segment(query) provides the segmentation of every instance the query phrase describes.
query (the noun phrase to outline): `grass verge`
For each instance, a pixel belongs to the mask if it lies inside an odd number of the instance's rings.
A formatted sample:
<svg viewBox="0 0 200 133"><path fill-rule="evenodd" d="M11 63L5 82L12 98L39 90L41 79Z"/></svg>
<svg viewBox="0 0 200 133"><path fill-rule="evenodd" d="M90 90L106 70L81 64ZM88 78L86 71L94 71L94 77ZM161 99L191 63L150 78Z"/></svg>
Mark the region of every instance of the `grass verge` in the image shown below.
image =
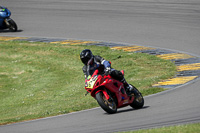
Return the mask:
<svg viewBox="0 0 200 133"><path fill-rule="evenodd" d="M135 131L121 132L122 133L199 133L200 131L200 123L195 123L197 124L191 124L181 125L175 126L165 127L152 129L142 130Z"/></svg>
<svg viewBox="0 0 200 133"><path fill-rule="evenodd" d="M82 64L79 58L80 52L84 49L91 49L95 55L99 55L112 62L112 67L119 70L124 69L125 71L125 77L129 83L133 84L145 95L154 93L164 90L161 88L152 88L151 85L161 80L169 78L175 74L176 68L174 64L169 61L163 60L152 55L137 53L130 53L121 51L113 50L107 47L89 46L76 46L59 44L22 42L23 41L0 41L0 116L0 124L4 124L21 121L56 115L97 107L97 102L90 96L85 97L84 80L84 76L82 72Z"/></svg>

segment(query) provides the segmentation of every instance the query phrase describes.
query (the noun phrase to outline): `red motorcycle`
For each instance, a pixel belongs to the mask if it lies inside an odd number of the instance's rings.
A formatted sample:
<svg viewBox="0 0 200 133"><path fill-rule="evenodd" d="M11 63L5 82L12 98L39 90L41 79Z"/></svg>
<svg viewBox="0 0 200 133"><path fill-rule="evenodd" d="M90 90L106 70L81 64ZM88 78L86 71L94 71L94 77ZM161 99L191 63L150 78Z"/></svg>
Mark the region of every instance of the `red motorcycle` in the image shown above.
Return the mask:
<svg viewBox="0 0 200 133"><path fill-rule="evenodd" d="M85 88L87 91L87 93L90 93L92 97L94 97L97 101L101 108L105 111L110 114L116 113L118 108L124 107L129 105L133 108L137 109L142 108L144 104L144 100L142 94L133 86L137 93L136 97L134 94L135 93L132 93L128 95L125 90L123 83L120 82L120 81L113 79L110 75L100 74L98 69L96 69L92 75L93 76L88 77L85 82ZM123 69L121 72L122 72L124 76L124 73Z"/></svg>

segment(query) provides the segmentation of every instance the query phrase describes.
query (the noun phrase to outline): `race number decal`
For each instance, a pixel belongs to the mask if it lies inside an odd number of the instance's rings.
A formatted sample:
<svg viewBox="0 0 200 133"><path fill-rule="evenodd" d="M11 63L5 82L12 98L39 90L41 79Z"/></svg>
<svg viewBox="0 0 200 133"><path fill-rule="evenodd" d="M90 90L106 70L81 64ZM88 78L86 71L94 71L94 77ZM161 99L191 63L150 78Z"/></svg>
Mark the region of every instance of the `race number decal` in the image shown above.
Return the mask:
<svg viewBox="0 0 200 133"><path fill-rule="evenodd" d="M90 79L90 80L86 82L86 88L88 88L92 89L93 88L95 83L97 79L97 78L96 74L95 76Z"/></svg>

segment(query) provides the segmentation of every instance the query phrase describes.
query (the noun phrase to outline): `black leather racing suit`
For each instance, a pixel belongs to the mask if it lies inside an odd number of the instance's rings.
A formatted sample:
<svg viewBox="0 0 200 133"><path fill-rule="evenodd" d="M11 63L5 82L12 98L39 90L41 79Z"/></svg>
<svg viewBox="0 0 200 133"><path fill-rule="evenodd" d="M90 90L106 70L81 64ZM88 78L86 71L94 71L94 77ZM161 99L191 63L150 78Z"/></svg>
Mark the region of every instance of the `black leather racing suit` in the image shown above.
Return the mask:
<svg viewBox="0 0 200 133"><path fill-rule="evenodd" d="M111 66L110 62L106 60L100 56L96 55L97 56L93 56L93 57L86 66L85 64L82 69L86 79L89 75L92 75L95 70L98 69L99 69L100 73L104 73L106 68L109 67L111 67ZM126 82L122 73L119 71L112 68L111 68L111 72L110 73L111 77L124 83L125 82Z"/></svg>

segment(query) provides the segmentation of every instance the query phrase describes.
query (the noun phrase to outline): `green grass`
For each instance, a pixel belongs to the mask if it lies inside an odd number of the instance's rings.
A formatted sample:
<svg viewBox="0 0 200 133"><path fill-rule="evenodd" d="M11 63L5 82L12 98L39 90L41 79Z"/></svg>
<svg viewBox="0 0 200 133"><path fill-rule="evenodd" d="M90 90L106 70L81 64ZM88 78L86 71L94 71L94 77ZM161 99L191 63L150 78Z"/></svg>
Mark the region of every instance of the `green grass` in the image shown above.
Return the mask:
<svg viewBox="0 0 200 133"><path fill-rule="evenodd" d="M152 129L142 130L134 131L122 132L125 133L199 133L200 131L200 123L195 123L197 124L191 124L181 125L175 126L165 127Z"/></svg>
<svg viewBox="0 0 200 133"><path fill-rule="evenodd" d="M113 50L107 47L89 46L74 46L58 44L42 43L34 43L18 41L0 41L0 124L4 124L21 121L56 115L97 107L97 102L90 96L84 96L85 92L84 85L84 76L82 70L82 64L79 58L79 54L83 49L88 48L92 50L95 55L99 55L112 62L112 67L119 70L124 69L125 71L125 76L128 82L135 85L144 95L155 93L164 90L161 88L152 88L151 85L161 80L171 77L175 74L176 68L174 64L169 61L163 60L154 56L140 53L130 53L121 51Z"/></svg>

